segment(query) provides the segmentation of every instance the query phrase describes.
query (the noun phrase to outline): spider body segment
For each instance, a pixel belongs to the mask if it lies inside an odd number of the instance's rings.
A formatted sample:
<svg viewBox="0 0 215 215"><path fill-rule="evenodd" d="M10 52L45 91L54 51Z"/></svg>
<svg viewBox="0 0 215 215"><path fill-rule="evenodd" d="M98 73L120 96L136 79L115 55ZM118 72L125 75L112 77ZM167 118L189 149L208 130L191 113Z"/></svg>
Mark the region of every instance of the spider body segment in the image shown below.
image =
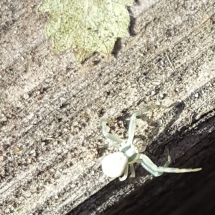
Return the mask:
<svg viewBox="0 0 215 215"><path fill-rule="evenodd" d="M118 152L113 153L106 156L102 161L102 169L105 175L114 178L119 177L119 180L122 181L126 179L128 175L128 171L129 165L131 170L131 177L135 177L134 163L140 163L144 169L145 169L154 176L157 177L165 173L179 173L196 172L201 170L201 168L189 169L185 169L173 168L167 167L170 165L171 161L170 155L168 155L168 159L164 166L157 166L149 157L144 154L141 154L138 149L133 143L134 134L136 125L135 123L137 115L141 115L151 109L152 105L144 109L134 113L131 118L130 121L128 135L128 140L126 141L122 140L119 136L111 134L108 131L107 123L107 119L101 119L102 127L102 132L111 145L118 149Z"/></svg>

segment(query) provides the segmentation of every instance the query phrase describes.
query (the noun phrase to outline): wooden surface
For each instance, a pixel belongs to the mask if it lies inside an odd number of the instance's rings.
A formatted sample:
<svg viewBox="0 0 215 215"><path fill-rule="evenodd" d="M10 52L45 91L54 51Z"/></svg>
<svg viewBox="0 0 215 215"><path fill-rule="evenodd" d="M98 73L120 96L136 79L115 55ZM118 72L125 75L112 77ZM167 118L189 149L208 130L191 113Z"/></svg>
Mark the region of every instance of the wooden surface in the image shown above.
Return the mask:
<svg viewBox="0 0 215 215"><path fill-rule="evenodd" d="M186 180L185 175L165 175L160 178L153 178L136 164L136 178L130 178L124 182L116 180L111 181L104 176L99 166L102 156L114 150L110 148L103 151L102 147L106 142L101 133L100 118L105 117L110 118L111 132L119 134L123 138L127 138L128 119L133 112L151 104L161 104L171 107L148 112L148 126L142 118L137 120L136 142L146 150L146 154L159 166L166 161L165 149L168 148L175 167L204 167L204 158L207 154L201 154L195 147L214 130L214 123L209 120L214 118L215 54L215 0L205 1L196 0L186 1L164 0L154 1L146 7L138 5L133 8L137 18L132 20L131 37L122 40L121 48L111 57L103 59L97 54L82 65L76 63L71 50L61 54L54 53L44 35L46 17L37 11L40 1L11 1L1 0L0 5L1 10L0 47L0 155L1 162L0 175L0 214L57 214L115 214L115 207L127 197L141 189L146 190L153 183L159 191L164 179L177 187L176 178L180 177L180 181ZM149 200L155 198L157 192L146 193ZM189 174L196 177L205 172ZM203 163L196 161L199 155ZM125 209L122 202L121 213Z"/></svg>

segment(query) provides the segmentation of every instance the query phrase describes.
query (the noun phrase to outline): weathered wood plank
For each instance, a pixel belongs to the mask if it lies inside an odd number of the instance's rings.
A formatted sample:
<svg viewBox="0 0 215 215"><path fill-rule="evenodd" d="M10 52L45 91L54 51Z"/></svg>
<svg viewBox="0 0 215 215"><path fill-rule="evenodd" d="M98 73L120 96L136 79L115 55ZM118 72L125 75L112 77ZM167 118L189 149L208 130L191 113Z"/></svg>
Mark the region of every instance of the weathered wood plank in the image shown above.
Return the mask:
<svg viewBox="0 0 215 215"><path fill-rule="evenodd" d="M111 181L102 174L101 169L97 165L102 155L99 148L105 141L100 132L100 120L102 116L113 119L111 129L126 139L127 119L133 111L139 109L148 104L161 103L172 108L154 111L152 127L147 127L140 118L138 121L137 138L143 147L148 146L146 152L156 163L161 164L166 158L164 152L165 146L169 149L173 160L179 159L209 133L214 131L214 124L210 124L202 129L197 130L199 135L187 137L186 141L181 140L180 135L184 135L195 127L200 119L207 114L213 115L215 96L214 90L215 80L215 66L214 1L157 1L142 13L138 13L138 17L131 29L133 36L122 42L122 47L116 58L102 59L97 65L93 65L93 58L81 66L76 64L71 50L61 54L53 54L44 36L45 17L36 11L40 1L22 1L9 3L4 0L0 3L3 12L1 18L0 49L1 123L0 135L1 139L0 202L0 214L65 214L71 210L73 214L97 214L102 213L120 200L125 198L130 192L139 189L150 177L139 167L136 179L130 179L122 183L117 180ZM175 166L193 167L194 163L190 166L186 159L181 164L176 162ZM107 149L105 153L111 152Z"/></svg>

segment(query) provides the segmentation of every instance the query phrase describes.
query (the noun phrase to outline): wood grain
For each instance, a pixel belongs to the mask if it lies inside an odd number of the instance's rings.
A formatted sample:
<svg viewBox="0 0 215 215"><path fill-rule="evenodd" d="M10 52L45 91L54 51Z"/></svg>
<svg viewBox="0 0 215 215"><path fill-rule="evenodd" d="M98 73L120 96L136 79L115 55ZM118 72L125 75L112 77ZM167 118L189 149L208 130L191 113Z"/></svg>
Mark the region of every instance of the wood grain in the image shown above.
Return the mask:
<svg viewBox="0 0 215 215"><path fill-rule="evenodd" d="M192 148L214 131L214 123L204 123L214 117L215 85L215 28L214 1L186 1L164 0L156 1L150 6L140 10L130 29L132 36L121 41L121 49L117 51L117 56L104 59L97 54L81 65L76 63L71 49L63 53L54 53L51 48L51 43L44 37L44 29L46 17L38 12L39 0L32 1L10 1L2 0L0 4L1 11L0 48L0 157L1 161L0 176L0 214L61 214L101 214L111 210L131 193L136 192L141 187L147 188L150 183L156 183L157 178L153 178L137 165L137 177L123 182L117 180L111 181L105 177L98 166L102 156L113 151L113 149L100 150L106 142L101 133L100 118L106 117L111 119L111 132L117 133L123 138L127 138L128 118L135 111L147 105L160 103L170 107L165 109L153 110L149 113L149 127L142 119L138 119L137 123L136 140L146 149L146 153L158 166L166 161L165 147L169 149L175 167L201 167L202 163L194 162L188 162L197 152ZM165 175L170 181L174 183L174 176ZM204 122L202 128L197 126ZM182 174L180 180L185 180Z"/></svg>

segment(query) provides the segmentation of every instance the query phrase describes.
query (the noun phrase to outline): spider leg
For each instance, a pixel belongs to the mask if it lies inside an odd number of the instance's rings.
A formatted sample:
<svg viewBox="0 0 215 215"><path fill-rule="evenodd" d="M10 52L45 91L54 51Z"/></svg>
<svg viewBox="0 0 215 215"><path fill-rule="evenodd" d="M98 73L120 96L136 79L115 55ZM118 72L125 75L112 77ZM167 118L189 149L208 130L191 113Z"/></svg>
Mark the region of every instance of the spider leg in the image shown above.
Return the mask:
<svg viewBox="0 0 215 215"><path fill-rule="evenodd" d="M139 110L132 114L129 125L128 136L127 145L131 145L133 141L135 129L136 127L136 117L143 114L144 113L145 113L154 108L162 108L160 107L166 108L166 106L158 105L149 105L151 106L147 106L142 109Z"/></svg>
<svg viewBox="0 0 215 215"><path fill-rule="evenodd" d="M129 177L135 177L135 172L134 165L132 164L130 164L131 176Z"/></svg>
<svg viewBox="0 0 215 215"><path fill-rule="evenodd" d="M127 145L131 145L133 141L135 129L136 127L136 120L137 112L134 112L136 113L132 114L129 125L128 136Z"/></svg>
<svg viewBox="0 0 215 215"><path fill-rule="evenodd" d="M170 164L170 157L168 154L168 160L164 166L159 166L159 167L153 163L151 159L147 156L143 154L140 154L140 156L141 162L140 162L144 169L145 169L149 172L154 176L157 177L163 174L164 173L180 173L195 172L199 171L203 168L187 169L171 168L167 166Z"/></svg>
<svg viewBox="0 0 215 215"><path fill-rule="evenodd" d="M164 165L163 167L168 167L169 166L171 162L171 158L169 154L169 151L168 153L168 157L167 161ZM165 172L157 172L157 173L156 177L160 176Z"/></svg>
<svg viewBox="0 0 215 215"><path fill-rule="evenodd" d="M123 141L119 136L111 134L108 131L108 126L106 125L107 123L107 119L103 118L102 120L101 118L102 132L103 134L108 141L109 141L110 145L111 145L117 148L119 147L119 143L120 145Z"/></svg>
<svg viewBox="0 0 215 215"><path fill-rule="evenodd" d="M126 179L128 175L128 164L125 169L124 175L121 177L119 177L119 180L122 181L126 180Z"/></svg>

